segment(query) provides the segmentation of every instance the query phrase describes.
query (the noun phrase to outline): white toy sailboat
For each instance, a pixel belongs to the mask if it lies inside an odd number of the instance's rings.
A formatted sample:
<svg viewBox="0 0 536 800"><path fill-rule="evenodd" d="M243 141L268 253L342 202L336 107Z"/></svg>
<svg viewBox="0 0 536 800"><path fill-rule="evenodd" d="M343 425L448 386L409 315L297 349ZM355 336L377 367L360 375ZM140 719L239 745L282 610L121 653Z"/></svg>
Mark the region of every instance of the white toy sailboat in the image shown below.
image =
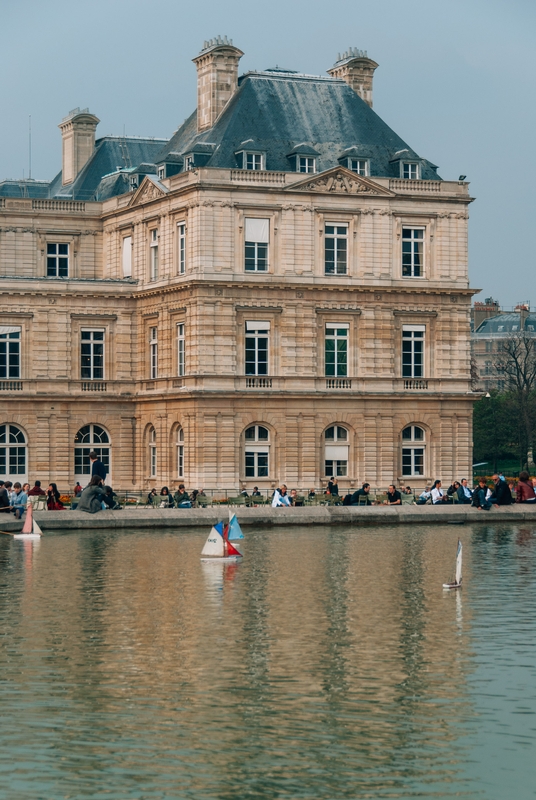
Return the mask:
<svg viewBox="0 0 536 800"><path fill-rule="evenodd" d="M42 531L40 527L33 517L33 508L31 503L28 503L27 508L25 521L21 532L14 534L14 538L19 539L39 539L42 534Z"/></svg>
<svg viewBox="0 0 536 800"><path fill-rule="evenodd" d="M456 589L461 587L462 581L462 544L460 540L458 540L457 554L456 556L455 581L451 583L447 583L443 584L443 588L448 589Z"/></svg>
<svg viewBox="0 0 536 800"><path fill-rule="evenodd" d="M235 540L244 539L244 535L242 531L239 523L235 513L232 513L230 509L229 510L228 540Z"/></svg>
<svg viewBox="0 0 536 800"><path fill-rule="evenodd" d="M221 561L235 561L243 556L239 551L228 539L229 525L224 526L223 521L213 526L202 551L201 556L202 560L208 560L217 559Z"/></svg>

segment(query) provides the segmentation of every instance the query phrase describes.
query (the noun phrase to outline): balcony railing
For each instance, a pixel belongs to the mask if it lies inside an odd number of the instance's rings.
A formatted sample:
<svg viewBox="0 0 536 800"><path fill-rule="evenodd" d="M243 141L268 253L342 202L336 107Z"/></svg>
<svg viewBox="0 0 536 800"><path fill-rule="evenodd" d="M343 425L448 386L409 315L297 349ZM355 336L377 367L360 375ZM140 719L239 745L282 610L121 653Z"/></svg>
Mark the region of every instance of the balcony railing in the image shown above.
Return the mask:
<svg viewBox="0 0 536 800"><path fill-rule="evenodd" d="M422 380L412 379L410 380L404 380L404 390L428 390L428 380Z"/></svg>
<svg viewBox="0 0 536 800"><path fill-rule="evenodd" d="M0 383L0 391L23 391L23 381L3 380Z"/></svg>
<svg viewBox="0 0 536 800"><path fill-rule="evenodd" d="M282 172L276 172L256 170L231 170L231 180L235 182L278 185L284 185L286 181L286 173Z"/></svg>
<svg viewBox="0 0 536 800"><path fill-rule="evenodd" d="M441 192L441 181L401 179L391 179L389 182L390 189L396 192L421 193L428 193L437 194Z"/></svg>
<svg viewBox="0 0 536 800"><path fill-rule="evenodd" d="M81 387L82 391L93 392L107 392L107 386L105 382L99 381L81 381Z"/></svg>
<svg viewBox="0 0 536 800"><path fill-rule="evenodd" d="M83 202L67 200L65 200L32 199L32 210L53 211L66 211L85 212L86 208L86 204Z"/></svg>
<svg viewBox="0 0 536 800"><path fill-rule="evenodd" d="M247 377L245 382L246 388L267 389L272 389L272 378L264 377Z"/></svg>
<svg viewBox="0 0 536 800"><path fill-rule="evenodd" d="M326 389L352 389L352 380L345 378L331 378L326 380Z"/></svg>

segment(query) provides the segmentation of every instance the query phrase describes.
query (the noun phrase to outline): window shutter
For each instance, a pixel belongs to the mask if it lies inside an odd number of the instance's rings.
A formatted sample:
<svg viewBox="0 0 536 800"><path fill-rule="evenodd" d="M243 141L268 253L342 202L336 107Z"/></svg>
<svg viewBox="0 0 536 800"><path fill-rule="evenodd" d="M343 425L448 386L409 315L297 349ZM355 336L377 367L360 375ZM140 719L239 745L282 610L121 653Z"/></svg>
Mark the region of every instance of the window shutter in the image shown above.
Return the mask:
<svg viewBox="0 0 536 800"><path fill-rule="evenodd" d="M0 326L0 335L5 335L5 334L21 332L21 327L11 326Z"/></svg>
<svg viewBox="0 0 536 800"><path fill-rule="evenodd" d="M325 460L348 460L348 454L349 448L348 446L330 445L325 445Z"/></svg>
<svg viewBox="0 0 536 800"><path fill-rule="evenodd" d="M131 277L132 273L132 236L124 237L123 239L122 261L123 277Z"/></svg>
<svg viewBox="0 0 536 800"><path fill-rule="evenodd" d="M246 332L259 331L270 331L270 321L246 321Z"/></svg>

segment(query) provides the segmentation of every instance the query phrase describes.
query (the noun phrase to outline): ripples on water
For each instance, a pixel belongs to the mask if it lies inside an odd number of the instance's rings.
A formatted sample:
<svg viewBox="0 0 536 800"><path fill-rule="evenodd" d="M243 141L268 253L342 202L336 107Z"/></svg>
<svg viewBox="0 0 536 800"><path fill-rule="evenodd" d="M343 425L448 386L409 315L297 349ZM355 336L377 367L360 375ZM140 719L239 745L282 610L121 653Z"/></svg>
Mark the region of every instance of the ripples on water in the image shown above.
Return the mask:
<svg viewBox="0 0 536 800"><path fill-rule="evenodd" d="M45 537L37 546L0 537L0 795L11 800L42 798L138 798L338 800L344 798L474 798L523 800L535 796L535 638L536 630L534 529L445 526L432 529L324 529L313 527L247 533L243 564L202 564L199 555L206 533L97 533ZM464 589L460 592L442 592L441 584L452 576L457 535L464 543Z"/></svg>

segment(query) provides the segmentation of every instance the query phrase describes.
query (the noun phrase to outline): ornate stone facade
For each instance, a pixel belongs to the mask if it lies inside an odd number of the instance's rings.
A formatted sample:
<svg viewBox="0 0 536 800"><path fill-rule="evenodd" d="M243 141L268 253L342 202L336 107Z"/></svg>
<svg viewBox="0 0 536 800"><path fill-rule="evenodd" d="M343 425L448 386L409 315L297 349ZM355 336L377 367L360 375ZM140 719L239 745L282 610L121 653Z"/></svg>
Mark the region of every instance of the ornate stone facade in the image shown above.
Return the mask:
<svg viewBox="0 0 536 800"><path fill-rule="evenodd" d="M110 481L120 490L186 485L235 489L242 485L269 488L281 481L300 488L323 485L337 471L343 488L367 480L376 487L403 481L417 487L438 476L445 480L471 474L470 307L467 260L468 185L458 182L359 175L342 165L312 175L291 171L193 166L170 177L145 176L138 189L102 202L0 198L0 351L19 348L19 373L0 377L0 448L5 454L4 475L21 447L25 450L25 477L56 481L64 489L86 476L88 447L103 447L110 462ZM407 269L407 240L420 267ZM10 425L23 433L25 442L9 442Z"/></svg>

